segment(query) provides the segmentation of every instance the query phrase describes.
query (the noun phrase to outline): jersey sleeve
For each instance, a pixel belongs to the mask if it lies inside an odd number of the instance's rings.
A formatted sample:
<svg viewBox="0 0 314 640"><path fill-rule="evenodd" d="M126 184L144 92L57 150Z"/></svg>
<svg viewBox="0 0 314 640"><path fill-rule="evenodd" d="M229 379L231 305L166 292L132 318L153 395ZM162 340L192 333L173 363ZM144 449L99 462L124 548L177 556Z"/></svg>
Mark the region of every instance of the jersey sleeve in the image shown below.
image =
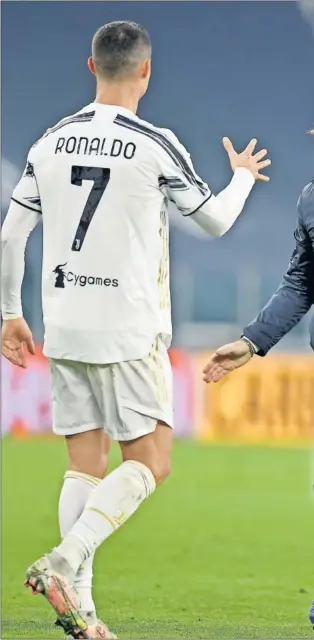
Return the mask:
<svg viewBox="0 0 314 640"><path fill-rule="evenodd" d="M13 192L9 208L3 224L1 233L2 263L1 274L2 296L2 315L4 320L22 317L21 291L25 265L24 261L26 244L30 234L41 218L41 204L33 165L29 157L23 175Z"/></svg>
<svg viewBox="0 0 314 640"><path fill-rule="evenodd" d="M167 130L163 132L162 138L163 144L163 148L160 159L160 174L158 177L158 186L167 199L174 203L180 212L184 215L190 215L199 209L212 195L209 187L196 173L189 154L185 148L178 140L172 132Z"/></svg>
<svg viewBox="0 0 314 640"><path fill-rule="evenodd" d="M24 208L37 213L41 215L41 201L39 193L34 169L34 165L32 161L32 150L31 150L28 157L25 169L21 178L14 190L12 196L12 201Z"/></svg>

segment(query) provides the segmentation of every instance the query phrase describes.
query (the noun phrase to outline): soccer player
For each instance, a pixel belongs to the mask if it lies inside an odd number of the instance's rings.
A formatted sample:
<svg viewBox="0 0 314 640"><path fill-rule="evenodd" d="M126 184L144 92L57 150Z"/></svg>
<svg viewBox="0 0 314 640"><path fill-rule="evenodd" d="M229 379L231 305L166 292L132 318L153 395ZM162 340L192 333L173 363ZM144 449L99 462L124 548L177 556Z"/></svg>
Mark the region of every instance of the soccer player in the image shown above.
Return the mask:
<svg viewBox="0 0 314 640"><path fill-rule="evenodd" d="M3 228L2 304L3 314L3 353L13 364L26 367L24 347L34 354L32 335L23 318L21 299L25 246L29 235L39 220L43 219L43 262L42 289L45 332L44 353L49 359L52 381L53 431L67 438L69 464L60 497L59 514L62 542L50 553L33 564L27 571L27 583L34 591L43 593L56 612L59 624L74 638L114 637L97 617L91 594L92 561L96 548L122 525L169 474L173 423L171 368L167 352L171 341L167 202L173 201L183 216L189 216L212 236L220 236L230 228L239 215L256 180L269 180L259 172L270 165L265 148L254 155L256 140L252 140L242 153L236 153L229 138L223 140L234 174L229 185L216 196L196 174L189 155L171 131L158 128L136 116L139 101L147 90L151 72L151 44L147 32L139 25L129 22L114 22L101 27L94 36L88 66L98 82L95 101L51 127L29 152L25 172L15 190ZM106 477L108 443L105 434L120 443L123 463Z"/></svg>

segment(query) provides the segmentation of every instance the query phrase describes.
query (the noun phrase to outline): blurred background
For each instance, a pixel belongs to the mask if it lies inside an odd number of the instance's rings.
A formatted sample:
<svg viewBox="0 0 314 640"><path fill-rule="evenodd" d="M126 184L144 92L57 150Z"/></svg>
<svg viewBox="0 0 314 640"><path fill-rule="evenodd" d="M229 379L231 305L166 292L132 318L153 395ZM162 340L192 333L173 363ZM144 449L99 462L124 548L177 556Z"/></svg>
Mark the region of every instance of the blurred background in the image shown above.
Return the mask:
<svg viewBox="0 0 314 640"><path fill-rule="evenodd" d="M224 135L229 135L239 150L253 137L258 137L260 147L267 147L273 162L270 185L257 185L240 219L224 238L212 241L189 220L183 219L175 209L171 211L171 261L173 322L174 326L173 359L181 375L176 377L178 388L196 386L192 406L184 424L185 408L177 408L179 428L185 432L194 426L197 401L213 403L210 391L204 398L199 375L206 351L235 338L274 292L287 265L294 243L293 234L296 218L296 203L300 190L313 176L313 139L305 132L314 124L313 105L313 73L314 51L310 22L313 14L312 0L301 3L291 2L4 2L2 9L2 215L5 215L12 189L23 169L29 147L47 128L93 99L95 83L86 66L92 35L101 23L119 19L131 19L144 24L151 34L153 46L153 73L150 91L140 105L140 116L158 125L172 129L191 153L197 171L217 193L230 181L230 171L221 140ZM4 398L6 429L16 418L17 406L28 416L44 393L38 427L50 423L49 382L44 361L38 360L26 373L15 372L15 378L21 376L20 397L13 409ZM43 339L40 284L41 268L42 229L37 227L28 244L23 295L24 313L39 346ZM259 375L269 379L272 363L278 363L279 371L284 372L307 363L309 318L305 318L264 363L254 365ZM249 402L251 409L259 403L255 393L269 394L252 384L248 391L242 373L221 384L234 389L233 414L243 410L243 402ZM4 384L8 394L12 393L12 369L4 362ZM284 406L288 388L283 382L278 392ZM304 394L309 393L308 382L298 382ZM289 353L283 364L279 354ZM178 391L178 406L184 396ZM34 401L35 388L39 398Z"/></svg>
<svg viewBox="0 0 314 640"><path fill-rule="evenodd" d="M260 357L214 386L203 385L201 371L211 350L226 341L235 339L277 287L293 249L297 198L302 187L313 178L313 139L305 132L314 125L313 39L314 1L186 2L57 2L6 2L2 4L2 213L4 217L12 191L23 169L29 147L49 127L94 99L94 82L86 67L92 35L102 23L125 18L143 23L149 31L153 42L153 75L150 90L140 106L140 117L173 130L191 152L197 171L217 193L232 177L220 139L229 135L239 150L253 137L258 137L260 148L267 147L272 161L270 185L257 185L237 223L224 238L212 241L175 210L171 211L171 257L174 340L170 355L174 374L175 435L172 477L118 534L109 539L96 557L95 594L98 613L121 638L222 638L311 638L313 633L306 617L313 591L313 509L314 458L308 445L314 422L314 367L308 339L308 317L264 359ZM57 506L67 458L63 439L38 435L51 433L51 392L47 362L41 352L43 333L40 290L42 238L38 227L28 242L23 298L24 313L37 342L37 355L30 358L26 372L2 360L1 393L2 439L2 638L61 638L43 598L30 599L22 586L24 568L59 541ZM119 447L113 448L109 464L119 464Z"/></svg>

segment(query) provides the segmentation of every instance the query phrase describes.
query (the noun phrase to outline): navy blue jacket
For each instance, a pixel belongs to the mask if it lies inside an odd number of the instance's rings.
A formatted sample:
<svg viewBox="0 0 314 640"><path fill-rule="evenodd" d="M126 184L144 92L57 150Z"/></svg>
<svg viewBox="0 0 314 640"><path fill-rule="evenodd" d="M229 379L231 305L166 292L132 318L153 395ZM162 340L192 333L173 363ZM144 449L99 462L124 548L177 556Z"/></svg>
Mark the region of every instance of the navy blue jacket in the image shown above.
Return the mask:
<svg viewBox="0 0 314 640"><path fill-rule="evenodd" d="M298 218L297 225L294 235L296 242L296 246L292 254L287 271L284 276L278 289L266 305L259 313L253 322L244 329L243 335L250 339L259 349L259 355L264 356L285 335L297 324L308 311L314 302L314 180L302 190L298 203ZM311 345L314 350L314 322L312 322L310 331Z"/></svg>

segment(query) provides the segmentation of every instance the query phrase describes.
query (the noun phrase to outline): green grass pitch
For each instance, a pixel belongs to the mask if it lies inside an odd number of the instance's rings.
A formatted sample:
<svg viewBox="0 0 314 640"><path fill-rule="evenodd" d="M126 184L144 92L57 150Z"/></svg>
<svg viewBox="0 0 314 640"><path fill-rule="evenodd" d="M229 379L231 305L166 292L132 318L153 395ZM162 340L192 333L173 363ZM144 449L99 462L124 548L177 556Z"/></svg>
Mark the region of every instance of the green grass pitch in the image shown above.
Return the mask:
<svg viewBox="0 0 314 640"><path fill-rule="evenodd" d="M310 453L304 449L274 449L263 447L208 446L192 443L177 443L174 450L172 476L129 522L103 545L95 563L95 597L99 613L122 638L185 639L312 638L313 632L307 618L309 605L314 594L313 527L314 504L310 487ZM1 638L60 638L60 631L53 626L54 617L44 598L31 596L23 586L24 574L28 565L58 542L57 504L66 458L63 442L51 439L20 441L5 439L3 445L2 633ZM115 449L112 456L114 465L119 459Z"/></svg>

